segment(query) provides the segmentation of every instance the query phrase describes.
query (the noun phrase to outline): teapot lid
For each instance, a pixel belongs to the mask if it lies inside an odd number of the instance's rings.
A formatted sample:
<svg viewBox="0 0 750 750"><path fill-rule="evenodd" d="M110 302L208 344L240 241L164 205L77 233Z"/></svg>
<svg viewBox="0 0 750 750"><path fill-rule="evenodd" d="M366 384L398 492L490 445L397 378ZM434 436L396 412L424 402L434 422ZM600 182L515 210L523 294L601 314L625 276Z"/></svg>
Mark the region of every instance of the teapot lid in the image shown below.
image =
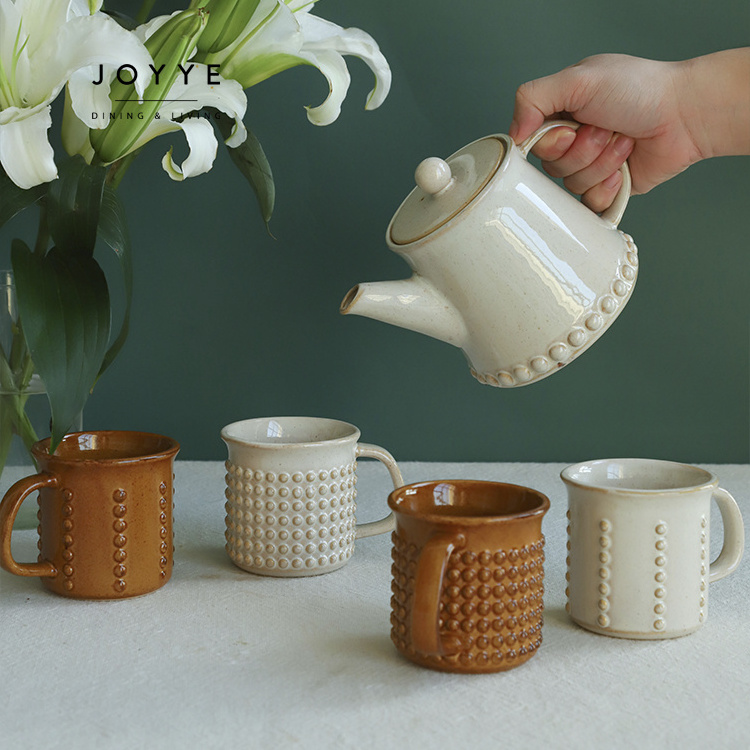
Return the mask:
<svg viewBox="0 0 750 750"><path fill-rule="evenodd" d="M469 144L444 160L437 157L429 157L420 163L415 172L416 186L403 202L392 219L389 232L389 240L396 245L404 245L421 239L451 220L480 193L491 179L502 161L506 151L505 143L497 136L489 136Z"/></svg>

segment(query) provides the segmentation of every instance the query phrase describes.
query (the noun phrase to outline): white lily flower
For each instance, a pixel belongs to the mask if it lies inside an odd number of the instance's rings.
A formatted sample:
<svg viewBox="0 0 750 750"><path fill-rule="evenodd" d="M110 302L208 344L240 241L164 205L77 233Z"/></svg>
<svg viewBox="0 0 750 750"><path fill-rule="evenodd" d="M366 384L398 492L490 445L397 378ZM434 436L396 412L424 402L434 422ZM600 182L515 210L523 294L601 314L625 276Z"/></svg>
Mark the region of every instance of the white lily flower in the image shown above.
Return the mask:
<svg viewBox="0 0 750 750"><path fill-rule="evenodd" d="M204 118L192 113L207 107L216 109L235 120L234 130L226 142L231 148L243 143L248 134L242 121L248 104L242 86L234 80L223 79L214 69L209 77L208 66L191 62L184 65L189 72L186 83L184 74L180 73L166 93L155 84L148 90L161 100L158 105L150 104L145 115L137 101L130 101L121 106L115 114L120 118L109 123L105 119L104 126L116 127L122 136L125 131L132 133L133 142L125 150L113 154L104 162L118 159L139 149L156 136L180 130L185 134L189 150L188 156L180 166L173 161L171 148L162 160L163 167L172 179L180 180L207 172L213 167L218 145L212 125ZM94 151L87 127L71 113L71 97L67 97L65 115L63 121L63 142L69 153L80 153L89 162L103 155ZM171 19L181 15L178 11L170 16L157 17L132 32L144 43ZM114 76L114 71L109 72L110 83ZM132 118L132 122L121 121ZM157 59L157 67L162 63Z"/></svg>
<svg viewBox="0 0 750 750"><path fill-rule="evenodd" d="M366 109L375 109L385 100L391 86L391 72L387 62L373 38L364 31L354 28L345 29L310 13L316 0L261 0L253 16L235 42L219 52L201 57L201 62L221 64L222 76L238 80L246 89L281 71L300 64L314 65L325 75L329 84L329 95L321 105L307 108L308 120L317 125L329 124L339 117L342 103L347 94L351 79L343 55L352 55L361 58L375 74L376 82L366 101Z"/></svg>
<svg viewBox="0 0 750 750"><path fill-rule="evenodd" d="M210 76L207 66L190 62L183 65L189 72L187 84L181 72L157 107L149 107L149 115L139 111L139 104L134 101L126 103L115 113L120 119L110 122L114 128L138 128L140 133L127 150L116 155L118 159L141 148L152 139L164 134L181 130L185 135L189 150L188 156L180 166L173 161L171 148L162 160L162 165L172 179L180 181L209 171L213 165L218 146L213 127L206 118L196 113L203 108L213 108L234 119L235 125L232 133L225 143L230 147L239 146L248 136L242 120L246 111L247 101L242 87L237 81L224 79L213 70ZM72 113L71 97L67 96L62 133L64 146L69 153L79 153L89 162L100 156L92 147L88 127ZM165 16L153 20L133 31L144 42L171 17ZM103 127L111 124L105 118ZM131 122L120 122L127 118L132 118ZM87 94L82 91L82 99ZM115 75L111 71L110 79Z"/></svg>
<svg viewBox="0 0 750 750"><path fill-rule="evenodd" d="M171 178L178 181L207 172L212 168L218 146L213 127L207 119L195 112L206 107L217 109L235 120L235 127L226 145L233 148L244 142L247 136L247 131L242 121L247 107L247 101L242 87L237 81L224 79L220 76L212 76L218 80L216 85L207 85L207 67L193 62L194 68L190 74L189 83L185 84L182 78L177 80L170 90L168 96L145 131L134 145L132 150L136 150L152 139L163 134L180 130L185 134L190 153L181 166L174 163L171 150L162 158L162 165Z"/></svg>
<svg viewBox="0 0 750 750"><path fill-rule="evenodd" d="M125 60L146 70L152 59L136 36L122 28L113 20L99 11L101 0L0 0L0 163L14 183L25 189L57 178L54 155L47 133L51 123L50 105L76 71L94 66L105 65L113 70ZM82 101L77 92L72 91L72 105L78 117L92 127L102 126L91 118L92 111L110 113L111 104L105 92L88 101ZM148 81L144 79L135 83L141 95Z"/></svg>

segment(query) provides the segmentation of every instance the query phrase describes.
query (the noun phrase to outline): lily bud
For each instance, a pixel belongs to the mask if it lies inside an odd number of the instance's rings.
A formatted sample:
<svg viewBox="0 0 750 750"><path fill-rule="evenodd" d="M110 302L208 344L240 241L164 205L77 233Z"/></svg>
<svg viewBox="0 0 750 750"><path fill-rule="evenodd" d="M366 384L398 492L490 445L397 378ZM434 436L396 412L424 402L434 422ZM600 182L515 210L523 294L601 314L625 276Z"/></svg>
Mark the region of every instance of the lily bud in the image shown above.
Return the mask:
<svg viewBox="0 0 750 750"><path fill-rule="evenodd" d="M172 17L143 42L154 61L155 72L140 101L132 83L122 83L118 78L113 81L110 92L113 116L112 122L104 129L90 130L90 141L99 161L105 164L111 163L127 154L145 131L163 103L178 76L183 74L180 69L194 51L196 43L207 23L207 13L203 8L187 10Z"/></svg>
<svg viewBox="0 0 750 750"><path fill-rule="evenodd" d="M260 0L209 0L204 6L210 15L205 29L198 42L198 49L200 53L209 54L218 52L232 44L244 30L259 5Z"/></svg>

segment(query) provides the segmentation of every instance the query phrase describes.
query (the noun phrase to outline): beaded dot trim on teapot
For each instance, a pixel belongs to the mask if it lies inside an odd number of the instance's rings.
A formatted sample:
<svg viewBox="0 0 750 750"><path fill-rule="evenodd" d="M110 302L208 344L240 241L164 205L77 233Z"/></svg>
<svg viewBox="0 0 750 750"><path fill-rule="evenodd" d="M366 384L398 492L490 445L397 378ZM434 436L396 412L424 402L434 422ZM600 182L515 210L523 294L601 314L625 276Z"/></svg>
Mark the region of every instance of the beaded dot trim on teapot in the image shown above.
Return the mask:
<svg viewBox="0 0 750 750"><path fill-rule="evenodd" d="M470 372L479 382L497 387L509 387L528 384L549 374L554 368L562 366L573 359L589 344L599 336L606 323L617 315L628 298L634 286L637 274L638 262L637 248L631 236L620 232L624 238L628 249L624 260L619 260L615 277L611 283L609 292L598 298L594 304L580 316L565 338L550 343L545 352L498 372L479 373L473 367Z"/></svg>
<svg viewBox="0 0 750 750"><path fill-rule="evenodd" d="M243 569L301 575L323 571L346 562L354 551L355 528L356 462L326 470L303 470L277 473L261 471L233 464L226 461L226 550L233 562Z"/></svg>

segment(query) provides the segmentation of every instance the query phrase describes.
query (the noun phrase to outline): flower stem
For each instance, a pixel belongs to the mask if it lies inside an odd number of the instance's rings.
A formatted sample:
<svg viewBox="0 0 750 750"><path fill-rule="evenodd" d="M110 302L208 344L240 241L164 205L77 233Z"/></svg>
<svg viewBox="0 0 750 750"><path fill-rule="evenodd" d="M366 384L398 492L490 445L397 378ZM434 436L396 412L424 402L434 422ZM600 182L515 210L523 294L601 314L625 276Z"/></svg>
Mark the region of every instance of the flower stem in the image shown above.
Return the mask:
<svg viewBox="0 0 750 750"><path fill-rule="evenodd" d="M8 326L10 335L10 348L8 352L0 343L0 475L4 470L15 435L19 436L30 456L30 448L37 441L38 437L26 412L27 401L34 391L29 390L34 372L34 367L21 325L15 314L15 308L9 298L2 312L2 323ZM37 241L38 252L45 252L49 237L45 210L44 206L40 214L40 226Z"/></svg>
<svg viewBox="0 0 750 750"><path fill-rule="evenodd" d="M116 190L130 166L140 151L139 149L128 154L114 162L109 169L106 178L106 184L114 190Z"/></svg>
<svg viewBox="0 0 750 750"><path fill-rule="evenodd" d="M38 231L34 251L35 255L40 256L45 256L49 244L50 234L47 218L47 207L45 202L43 199L40 203L40 211Z"/></svg>
<svg viewBox="0 0 750 750"><path fill-rule="evenodd" d="M146 22L155 4L156 0L144 0L135 18L138 25L140 25Z"/></svg>
<svg viewBox="0 0 750 750"><path fill-rule="evenodd" d="M10 362L6 356L5 352L0 346L0 474L4 470L14 435L18 435L28 450L39 439L26 413L26 403L30 394L26 391L33 373L33 365L20 328L14 328ZM20 368L17 372L12 367L13 361L18 355L18 351L22 349Z"/></svg>

